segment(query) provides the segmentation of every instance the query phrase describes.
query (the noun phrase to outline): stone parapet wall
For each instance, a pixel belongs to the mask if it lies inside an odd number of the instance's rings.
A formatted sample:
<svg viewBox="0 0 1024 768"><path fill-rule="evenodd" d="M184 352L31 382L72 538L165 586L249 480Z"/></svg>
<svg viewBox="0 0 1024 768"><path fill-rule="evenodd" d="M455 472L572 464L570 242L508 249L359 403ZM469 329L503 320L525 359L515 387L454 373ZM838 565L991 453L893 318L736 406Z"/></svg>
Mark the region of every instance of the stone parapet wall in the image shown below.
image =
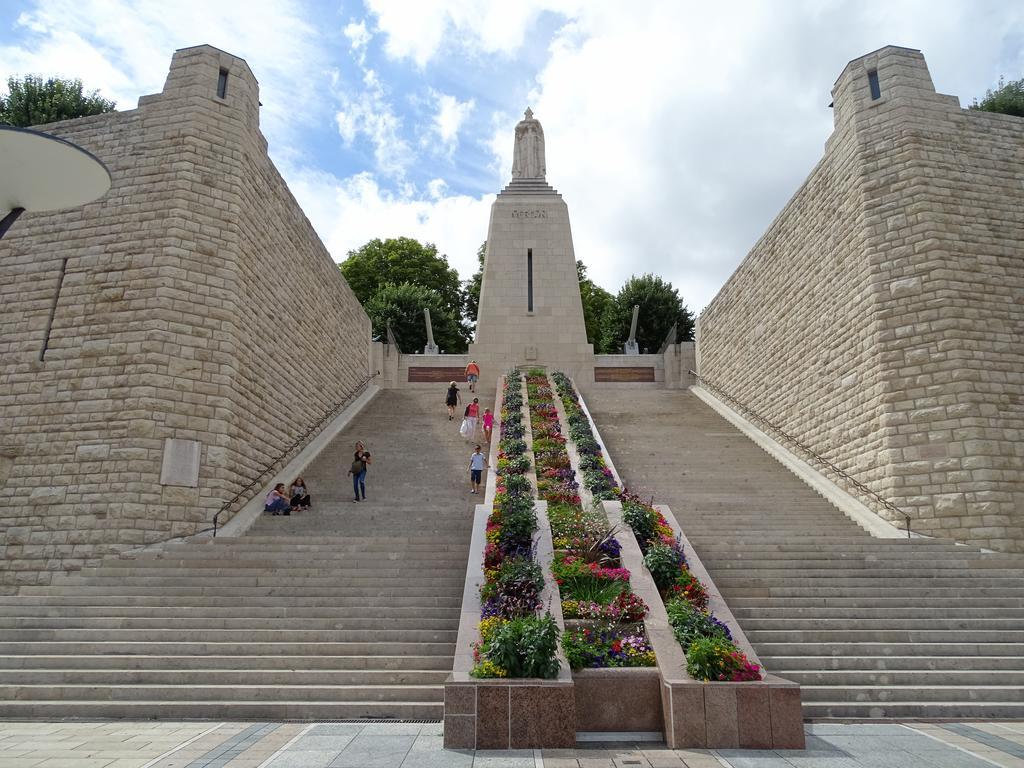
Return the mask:
<svg viewBox="0 0 1024 768"><path fill-rule="evenodd" d="M215 511L365 374L368 367L369 321L268 158L258 124L258 87L245 62L206 45L177 52L163 93L142 98L138 109L43 126L43 130L81 145L103 160L111 171L112 188L104 198L81 208L54 214L25 214L0 244L0 422L3 426L0 462L4 522L2 590L24 583L47 583L53 572L74 570L108 552L195 532L208 526ZM199 449L199 476L190 475L186 455L164 468L169 438ZM226 99L215 96L219 69L229 71Z"/></svg>
<svg viewBox="0 0 1024 768"><path fill-rule="evenodd" d="M1004 550L1024 551L1024 354L1018 342L1024 329L1024 119L959 109L957 99L936 93L920 52L889 47L849 63L835 87L836 129L826 145L825 156L699 319L697 347L700 374L810 446L871 489L910 514L916 531ZM877 72L881 97L872 100L867 73Z"/></svg>

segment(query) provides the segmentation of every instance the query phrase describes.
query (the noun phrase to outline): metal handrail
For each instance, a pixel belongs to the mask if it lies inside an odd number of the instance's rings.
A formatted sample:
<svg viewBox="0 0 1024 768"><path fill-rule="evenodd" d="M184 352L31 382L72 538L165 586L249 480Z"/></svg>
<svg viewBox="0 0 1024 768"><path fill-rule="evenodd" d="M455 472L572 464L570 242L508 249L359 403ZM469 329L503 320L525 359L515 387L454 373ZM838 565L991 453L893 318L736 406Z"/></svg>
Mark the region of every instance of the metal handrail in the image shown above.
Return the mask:
<svg viewBox="0 0 1024 768"><path fill-rule="evenodd" d="M300 445L316 432L327 422L333 418L365 389L372 379L380 374L380 370L366 376L352 390L345 394L341 400L333 405L327 410L301 434L282 452L271 461L263 466L262 470L254 478L219 509L213 518L213 526L199 533L213 530L213 537L217 535L219 517L254 488Z"/></svg>
<svg viewBox="0 0 1024 768"><path fill-rule="evenodd" d="M908 540L911 536L911 516L906 512L885 499L798 439L789 434L776 424L726 392L713 382L690 369L689 374L694 376L700 384L728 402L731 406L764 425L785 441L796 447L823 467L847 481L854 489L867 496L889 511L902 516L905 520Z"/></svg>

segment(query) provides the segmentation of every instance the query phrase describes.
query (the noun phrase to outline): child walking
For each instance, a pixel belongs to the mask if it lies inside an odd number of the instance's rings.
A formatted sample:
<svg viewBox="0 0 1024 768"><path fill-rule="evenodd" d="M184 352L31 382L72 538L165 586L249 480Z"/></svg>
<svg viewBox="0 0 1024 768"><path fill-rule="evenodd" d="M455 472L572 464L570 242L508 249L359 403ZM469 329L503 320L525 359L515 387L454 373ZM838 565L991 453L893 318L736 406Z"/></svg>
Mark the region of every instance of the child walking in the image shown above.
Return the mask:
<svg viewBox="0 0 1024 768"><path fill-rule="evenodd" d="M470 459L470 467L471 493L475 494L479 493L483 471L488 465L487 459L482 452L481 445L477 444L475 450Z"/></svg>

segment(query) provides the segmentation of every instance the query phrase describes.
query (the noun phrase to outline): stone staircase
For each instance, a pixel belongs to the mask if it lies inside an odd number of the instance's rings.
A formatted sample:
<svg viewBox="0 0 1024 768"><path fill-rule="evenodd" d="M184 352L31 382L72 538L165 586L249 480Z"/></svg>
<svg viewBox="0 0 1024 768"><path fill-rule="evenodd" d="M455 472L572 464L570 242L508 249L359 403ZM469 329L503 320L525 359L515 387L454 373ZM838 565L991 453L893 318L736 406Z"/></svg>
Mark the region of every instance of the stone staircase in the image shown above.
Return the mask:
<svg viewBox="0 0 1024 768"><path fill-rule="evenodd" d="M1022 718L1024 707L1024 557L990 553L934 539L873 539L690 392L637 389L591 391L585 398L624 483L672 509L768 670L801 683L806 718Z"/></svg>
<svg viewBox="0 0 1024 768"><path fill-rule="evenodd" d="M475 497L469 494L467 462L472 450L445 413L442 389L383 391L304 473L315 507L290 517L262 516L245 536L206 538L103 561L99 567L60 579L46 587L23 587L17 596L0 596L0 717L287 719L356 718L440 719L443 708L443 683L452 666ZM355 440L362 439L374 456L367 483L368 502L354 504L348 469Z"/></svg>

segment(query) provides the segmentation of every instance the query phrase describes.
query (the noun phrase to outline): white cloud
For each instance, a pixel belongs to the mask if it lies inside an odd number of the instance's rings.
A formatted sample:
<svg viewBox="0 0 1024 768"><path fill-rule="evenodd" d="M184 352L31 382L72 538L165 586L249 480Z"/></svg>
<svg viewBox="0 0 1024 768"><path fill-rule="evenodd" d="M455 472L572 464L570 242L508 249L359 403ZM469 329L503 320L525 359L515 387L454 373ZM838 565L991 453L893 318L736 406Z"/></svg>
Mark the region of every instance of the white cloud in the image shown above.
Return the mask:
<svg viewBox="0 0 1024 768"><path fill-rule="evenodd" d="M443 180L435 179L428 185L429 199L418 198L409 187L396 194L384 190L371 173L361 173L346 179L339 179L329 174L307 168L286 167L284 171L294 194L336 260L343 261L348 251L359 247L374 238L409 236L424 242L432 242L449 257L450 263L465 277L476 270L476 250L486 237L492 195L476 198L464 195L444 195L445 187Z"/></svg>
<svg viewBox="0 0 1024 768"><path fill-rule="evenodd" d="M548 10L569 16L584 5L583 0L483 0L366 0L366 6L377 18L378 29L386 36L385 51L394 58L412 58L420 68L440 53L460 47L479 52L509 55L530 44L527 35L541 13Z"/></svg>
<svg viewBox="0 0 1024 768"><path fill-rule="evenodd" d="M946 2L938 15L925 2L886 4L884 14L847 2L786 4L746 3L706 6L665 1L624 6L593 3L562 27L549 47L549 57L532 84L531 105L546 132L548 181L563 193L571 215L577 257L585 260L595 281L615 291L631 273L654 271L675 283L692 309L702 309L818 161L831 128L830 88L848 60L890 43L924 49L938 91L957 94L972 83L979 94L1000 70L994 61L1024 62L1024 10L989 7L986 14L967 2ZM487 141L506 179L511 161L513 128L526 104L499 103L496 127ZM486 47L485 32L474 44Z"/></svg>
<svg viewBox="0 0 1024 768"><path fill-rule="evenodd" d="M21 42L0 46L0 73L42 73L81 79L88 89L98 88L104 96L115 99L120 109L133 109L139 96L161 91L173 51L205 42L246 59L260 82L263 130L271 141L288 142L300 133L302 126L325 116L318 90L321 78L328 78L324 51L315 28L303 19L303 7L295 0L261 4L257 14L248 0L222 0L214 4L200 0L178 0L171 9L166 2L151 0L39 0L17 17L16 29L26 35ZM296 111L295 103L305 105Z"/></svg>
<svg viewBox="0 0 1024 768"><path fill-rule="evenodd" d="M343 33L349 40L351 49L361 67L365 64L366 50L373 36L366 26L364 19L359 22L351 22L344 28Z"/></svg>
<svg viewBox="0 0 1024 768"><path fill-rule="evenodd" d="M437 111L434 118L433 130L437 137L444 146L447 156L451 157L458 145L459 132L466 120L475 109L475 100L460 101L455 97L432 90L431 94L437 100Z"/></svg>
<svg viewBox="0 0 1024 768"><path fill-rule="evenodd" d="M365 136L373 145L376 170L388 176L401 179L414 156L409 144L402 136L403 120L391 103L384 85L372 69L366 69L363 75L363 89L356 91L344 91L339 94L340 108L334 115L339 134L350 148L359 136Z"/></svg>

